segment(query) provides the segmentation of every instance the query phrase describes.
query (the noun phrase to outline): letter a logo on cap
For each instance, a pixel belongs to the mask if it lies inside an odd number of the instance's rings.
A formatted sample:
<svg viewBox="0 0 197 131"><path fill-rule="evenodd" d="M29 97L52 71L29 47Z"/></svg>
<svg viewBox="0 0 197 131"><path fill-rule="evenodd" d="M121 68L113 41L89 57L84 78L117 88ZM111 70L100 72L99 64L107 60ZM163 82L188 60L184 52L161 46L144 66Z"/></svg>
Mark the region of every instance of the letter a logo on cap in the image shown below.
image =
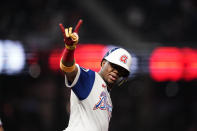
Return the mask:
<svg viewBox="0 0 197 131"><path fill-rule="evenodd" d="M126 55L122 55L120 59L120 61L126 64L127 62L128 57Z"/></svg>

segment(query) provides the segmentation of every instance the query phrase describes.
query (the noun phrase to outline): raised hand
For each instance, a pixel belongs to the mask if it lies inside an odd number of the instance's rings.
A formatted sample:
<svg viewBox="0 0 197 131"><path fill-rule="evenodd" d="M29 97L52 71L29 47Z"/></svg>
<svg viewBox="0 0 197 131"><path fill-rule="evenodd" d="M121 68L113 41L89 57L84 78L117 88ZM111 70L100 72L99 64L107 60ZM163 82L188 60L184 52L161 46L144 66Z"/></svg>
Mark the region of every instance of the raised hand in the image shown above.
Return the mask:
<svg viewBox="0 0 197 131"><path fill-rule="evenodd" d="M75 31L72 31L72 27L67 28L63 28L65 27L61 24L59 24L61 30L64 38L64 41L66 48L71 49L71 50L76 48L76 44L77 44L79 39L78 32L80 27L83 22L81 19L80 19L77 24L74 30Z"/></svg>

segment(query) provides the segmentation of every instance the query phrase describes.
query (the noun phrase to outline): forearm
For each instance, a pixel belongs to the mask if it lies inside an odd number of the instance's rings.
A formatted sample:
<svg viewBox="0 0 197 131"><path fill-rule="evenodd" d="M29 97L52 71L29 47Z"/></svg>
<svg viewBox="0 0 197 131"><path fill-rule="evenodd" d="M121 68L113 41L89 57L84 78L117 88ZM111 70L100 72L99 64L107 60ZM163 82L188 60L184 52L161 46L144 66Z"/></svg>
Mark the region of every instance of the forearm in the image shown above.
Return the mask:
<svg viewBox="0 0 197 131"><path fill-rule="evenodd" d="M68 66L68 67L73 66L74 63L75 65L75 61L74 56L75 50L70 50L66 48L65 48L62 55L61 61L63 65Z"/></svg>
<svg viewBox="0 0 197 131"><path fill-rule="evenodd" d="M69 81L72 82L74 79L77 73L78 69L76 68L74 56L75 51L76 47L77 44L79 39L78 35L78 31L81 24L82 24L82 20L79 20L79 21L73 33L72 31L72 27L68 28L64 28L62 24L60 24L60 27L64 37L64 40L65 48L62 54L60 64L60 68L66 75Z"/></svg>
<svg viewBox="0 0 197 131"><path fill-rule="evenodd" d="M74 50L68 50L66 47L63 52L60 64L60 69L65 73L67 77L70 82L73 82L78 70L77 69L75 63L74 54Z"/></svg>

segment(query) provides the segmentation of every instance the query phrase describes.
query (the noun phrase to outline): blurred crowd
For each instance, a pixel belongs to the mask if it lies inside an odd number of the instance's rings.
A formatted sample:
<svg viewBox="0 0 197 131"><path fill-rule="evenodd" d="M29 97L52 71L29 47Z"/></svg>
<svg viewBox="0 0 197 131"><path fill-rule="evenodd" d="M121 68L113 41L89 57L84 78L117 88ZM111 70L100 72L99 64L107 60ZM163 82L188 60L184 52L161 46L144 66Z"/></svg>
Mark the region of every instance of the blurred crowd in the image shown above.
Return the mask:
<svg viewBox="0 0 197 131"><path fill-rule="evenodd" d="M99 19L104 19L105 17L98 18L99 11L103 16L107 15L102 10L111 12L115 19L114 20L119 22L135 34L145 41L158 42L162 42L166 44L171 44L175 43L180 45L186 43L192 46L196 41L195 35L197 30L196 25L197 20L196 16L197 8L197 2L193 0L120 0L116 1L110 0L106 1L102 0L101 1L93 0L85 0L83 3L78 0L71 1L65 0L50 1L46 0L22 0L16 1L8 0L0 3L1 10L0 15L0 39L15 39L24 41L25 45L32 47L37 47L42 49L53 48L55 43L60 43L60 34L58 24L62 23L67 26L73 26L78 20L80 18L84 19L85 24L83 26L81 34L81 42L94 42L108 44L116 44L117 39L111 36L109 31L106 31L106 23L98 24ZM97 7L95 6L102 7L100 10L96 8L91 8L88 6Z"/></svg>
<svg viewBox="0 0 197 131"><path fill-rule="evenodd" d="M197 1L193 0L120 0L116 1L112 0L84 0L83 3L78 0L69 1L67 0L18 0L16 1L10 0L0 2L0 39L21 40L27 51L36 50L46 51L58 47L63 47L63 42L58 25L62 23L67 26L73 26L81 17L85 22L80 32L80 43L87 43L121 44L117 42L119 37L115 37L110 34L110 31L106 31L108 26L99 19L107 19L108 16L112 16L115 20L141 39L151 44L151 42L158 42L168 46L186 46L196 47L197 17ZM112 91L112 95L114 110L110 127L110 131L167 131L197 131L197 103L196 90L197 84L196 80L188 82L184 81L172 82L156 82L151 79L148 74L141 74L129 80L128 84L121 88L116 88ZM69 117L69 111L68 107L70 90L64 87L64 76L60 73L55 73L47 70L38 77L34 79L28 75L23 74L15 76L0 75L0 115L5 131L57 131L62 130L67 126ZM101 18L96 15L103 12L100 10L106 10L110 12L102 15L107 17ZM87 6L98 6L98 2L102 9L92 8ZM43 63L43 69L48 63ZM133 48L127 42L128 47Z"/></svg>

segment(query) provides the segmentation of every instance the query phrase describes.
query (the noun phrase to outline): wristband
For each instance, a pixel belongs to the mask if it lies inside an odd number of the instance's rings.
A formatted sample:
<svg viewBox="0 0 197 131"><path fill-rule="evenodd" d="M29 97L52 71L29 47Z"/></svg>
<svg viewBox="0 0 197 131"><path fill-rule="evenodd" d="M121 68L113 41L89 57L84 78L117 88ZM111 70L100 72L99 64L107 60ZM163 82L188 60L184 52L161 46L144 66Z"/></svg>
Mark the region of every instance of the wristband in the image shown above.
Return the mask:
<svg viewBox="0 0 197 131"><path fill-rule="evenodd" d="M65 45L65 49L66 48L69 50L74 50L76 48L76 44L72 44L74 45Z"/></svg>
<svg viewBox="0 0 197 131"><path fill-rule="evenodd" d="M70 67L64 65L61 60L60 62L60 69L65 72L73 72L75 69L75 62L72 66L68 66Z"/></svg>

